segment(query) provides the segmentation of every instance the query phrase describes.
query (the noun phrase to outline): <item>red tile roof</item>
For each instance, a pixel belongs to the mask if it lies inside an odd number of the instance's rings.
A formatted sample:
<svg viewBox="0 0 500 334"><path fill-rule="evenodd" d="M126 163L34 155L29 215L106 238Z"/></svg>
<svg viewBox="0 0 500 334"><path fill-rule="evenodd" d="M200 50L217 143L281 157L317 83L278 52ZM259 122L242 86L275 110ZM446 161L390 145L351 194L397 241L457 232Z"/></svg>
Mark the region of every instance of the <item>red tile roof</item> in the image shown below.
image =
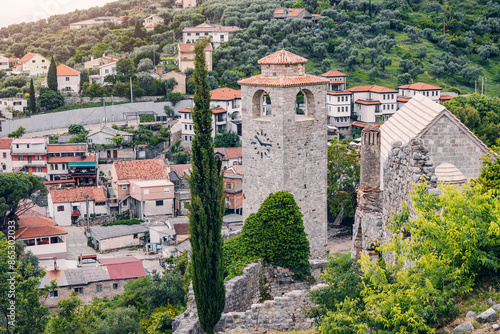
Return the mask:
<svg viewBox="0 0 500 334"><path fill-rule="evenodd" d="M224 113L226 112L226 110L222 108L217 108L219 109L212 109L213 114ZM186 108L184 108L178 111L180 113L190 113L194 111L194 109Z"/></svg>
<svg viewBox="0 0 500 334"><path fill-rule="evenodd" d="M258 64L262 65L289 64L303 64L309 61L305 58L297 55L285 50L281 50L262 58L258 60Z"/></svg>
<svg viewBox="0 0 500 334"><path fill-rule="evenodd" d="M189 223L178 223L180 224L175 224L173 225L176 235L189 235Z"/></svg>
<svg viewBox="0 0 500 334"><path fill-rule="evenodd" d="M370 101L358 100L354 102L360 104L365 105L379 105L382 103L379 101Z"/></svg>
<svg viewBox="0 0 500 334"><path fill-rule="evenodd" d="M163 159L148 159L144 160L120 161L114 162L114 166L118 180L137 179L144 181L149 180L168 179L168 177L165 164Z"/></svg>
<svg viewBox="0 0 500 334"><path fill-rule="evenodd" d="M442 95L441 95L439 99L442 100L451 100L453 97L454 96Z"/></svg>
<svg viewBox="0 0 500 334"><path fill-rule="evenodd" d="M294 17L298 16L301 12L305 10L304 8L279 8L273 13L276 14L285 14L285 10L288 10L287 17Z"/></svg>
<svg viewBox="0 0 500 334"><path fill-rule="evenodd" d="M22 239L42 237L61 235L68 234L62 227L58 226L56 222L51 219L47 217L39 216L32 216L34 217L20 218L19 221L19 229L15 233L16 239Z"/></svg>
<svg viewBox="0 0 500 334"><path fill-rule="evenodd" d="M224 101L228 100L241 99L241 90L238 90L230 88L217 88L217 89L210 91L211 100L219 100Z"/></svg>
<svg viewBox="0 0 500 334"><path fill-rule="evenodd" d="M306 73L305 76L297 77L282 77L284 76L276 77L262 77L262 75L258 75L254 76L238 81L239 85L246 85L269 86L280 87L299 86L304 85L325 84L329 82L328 80L320 77L311 75Z"/></svg>
<svg viewBox="0 0 500 334"><path fill-rule="evenodd" d="M12 138L0 138L0 149L10 149L11 145L11 144L13 140Z"/></svg>
<svg viewBox="0 0 500 334"><path fill-rule="evenodd" d="M360 86L349 88L348 90L352 92L366 92L385 93L399 93L397 92L399 91L388 88L380 86L374 85L370 85L372 86Z"/></svg>
<svg viewBox="0 0 500 334"><path fill-rule="evenodd" d="M59 64L61 65L57 66L57 75L60 76L76 76L80 74L80 72L64 64Z"/></svg>
<svg viewBox="0 0 500 334"><path fill-rule="evenodd" d="M231 167L233 168L233 170L238 174L243 175L243 166L241 165L235 165Z"/></svg>
<svg viewBox="0 0 500 334"><path fill-rule="evenodd" d="M30 53L32 52L28 53L19 60L19 63L23 64L27 62L32 58L38 54L36 53Z"/></svg>
<svg viewBox="0 0 500 334"><path fill-rule="evenodd" d="M146 275L142 261L134 257L118 257L120 258L100 259L97 260L102 264L105 265L108 271L110 279L128 279L142 277L146 276Z"/></svg>
<svg viewBox="0 0 500 334"><path fill-rule="evenodd" d="M349 91L335 92L328 91L327 94L330 95L352 95L353 93Z"/></svg>
<svg viewBox="0 0 500 334"><path fill-rule="evenodd" d="M383 123L371 124L366 124L355 122L351 124L354 126L361 127L365 127L369 125L371 126L375 125L377 126L381 126L382 124Z"/></svg>
<svg viewBox="0 0 500 334"><path fill-rule="evenodd" d="M421 91L424 90L442 90L442 88L428 84L418 82L420 83L415 83L399 86L397 87L400 89L408 89Z"/></svg>
<svg viewBox="0 0 500 334"><path fill-rule="evenodd" d="M184 177L184 171L192 168L192 165L190 164L177 164L175 165L171 165L170 167L172 171L176 173L179 177Z"/></svg>
<svg viewBox="0 0 500 334"><path fill-rule="evenodd" d="M242 147L228 147L230 148L225 148L229 159L234 159L241 158L242 156Z"/></svg>
<svg viewBox="0 0 500 334"><path fill-rule="evenodd" d="M404 103L408 102L411 98L399 97L397 97L397 102L404 102Z"/></svg>
<svg viewBox="0 0 500 334"><path fill-rule="evenodd" d="M106 201L106 196L104 188L96 188L84 187L86 188L64 189L51 189L50 193L53 203L58 203L81 202L86 201L86 197L88 194L88 199L91 201L101 202Z"/></svg>
<svg viewBox="0 0 500 334"><path fill-rule="evenodd" d="M188 44L184 44L180 43L179 45L178 43L178 48L180 51L181 52L194 52L194 48L195 44L192 43ZM204 50L207 51L213 51L211 43L208 43Z"/></svg>
<svg viewBox="0 0 500 334"><path fill-rule="evenodd" d="M48 163L56 163L75 162L89 162L96 161L96 157L91 155L92 156L80 157L82 156L70 157L48 157Z"/></svg>
<svg viewBox="0 0 500 334"><path fill-rule="evenodd" d="M62 152L85 151L87 147L87 144L81 143L83 144L73 144L69 145L65 144L49 144L47 148L48 152Z"/></svg>
<svg viewBox="0 0 500 334"><path fill-rule="evenodd" d="M325 73L321 74L322 77L347 77L347 75L341 72L336 70L332 70Z"/></svg>

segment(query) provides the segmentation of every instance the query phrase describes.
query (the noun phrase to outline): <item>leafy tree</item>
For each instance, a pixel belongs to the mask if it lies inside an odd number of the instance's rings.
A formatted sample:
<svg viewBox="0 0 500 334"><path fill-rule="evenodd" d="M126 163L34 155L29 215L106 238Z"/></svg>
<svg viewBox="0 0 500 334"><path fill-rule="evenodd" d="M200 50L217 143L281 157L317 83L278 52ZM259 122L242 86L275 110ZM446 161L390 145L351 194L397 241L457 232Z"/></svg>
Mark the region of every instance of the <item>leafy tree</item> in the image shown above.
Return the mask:
<svg viewBox="0 0 500 334"><path fill-rule="evenodd" d="M52 57L49 67L47 75L47 87L52 90L54 91L58 91L57 74L57 70L56 63L54 59L54 57Z"/></svg>
<svg viewBox="0 0 500 334"><path fill-rule="evenodd" d="M368 77L373 80L380 76L380 74L379 70L375 67L374 67L370 69L367 74L368 74Z"/></svg>
<svg viewBox="0 0 500 334"><path fill-rule="evenodd" d="M229 87L235 89L239 89L239 85L238 85L237 81L241 79L243 77L238 73L233 71L225 70L221 77L220 81L222 87Z"/></svg>
<svg viewBox="0 0 500 334"><path fill-rule="evenodd" d="M175 92L171 92L167 94L167 96L170 102L172 102L173 106L175 106L177 102L178 102L184 99L184 97L181 93Z"/></svg>
<svg viewBox="0 0 500 334"><path fill-rule="evenodd" d="M166 271L160 276L158 272L154 272L150 279L149 285L145 287L143 293L146 304L150 310L170 304L176 305L180 305L184 304L185 297L186 293L183 288L183 283L181 274L178 270L174 272Z"/></svg>
<svg viewBox="0 0 500 334"><path fill-rule="evenodd" d="M166 115L168 118L172 118L174 116L174 112L175 113L173 108L167 105L164 106L164 111Z"/></svg>
<svg viewBox="0 0 500 334"><path fill-rule="evenodd" d="M140 329L139 314L136 308L132 306L128 306L128 307L112 309L107 309L104 311L105 317L103 320L97 322L98 329L95 333L104 334L111 334L134 333L139 333Z"/></svg>
<svg viewBox="0 0 500 334"><path fill-rule="evenodd" d="M483 168L481 173L477 179L473 180L472 184L476 186L481 185L485 191L490 191L496 195L496 196L500 196L500 159L493 159L491 155L488 155L483 158ZM500 154L500 137L497 141L497 146L492 147L497 154Z"/></svg>
<svg viewBox="0 0 500 334"><path fill-rule="evenodd" d="M137 20L135 25L134 36L136 38L141 39L145 39L147 36L147 32L145 28L143 26L141 21L139 20Z"/></svg>
<svg viewBox="0 0 500 334"><path fill-rule="evenodd" d="M135 66L132 60L131 60L127 58L122 58L118 60L116 64L117 78L119 81L124 82L129 80L129 78L133 76L135 71Z"/></svg>
<svg viewBox="0 0 500 334"><path fill-rule="evenodd" d="M192 250L192 260L193 268L192 273L193 287L198 314L201 327L207 334L213 334L215 326L219 320L225 305L225 289L223 281L222 241L221 230L224 211L223 178L220 161L216 161L213 153L214 147L211 136L212 122L212 113L210 107L210 94L206 80L207 74L204 50L209 40L198 40L194 48L195 58L195 69L194 74L196 86L194 97L194 106L193 119L195 135L192 142L192 163L193 169L189 181L191 192L191 199L189 220Z"/></svg>
<svg viewBox="0 0 500 334"><path fill-rule="evenodd" d="M154 65L152 60L148 58L144 58L140 60L138 65L137 68L137 72L140 72L149 71L153 69Z"/></svg>
<svg viewBox="0 0 500 334"><path fill-rule="evenodd" d="M122 146L121 145L121 144L123 141L123 136L119 135L117 136L115 136L111 138L111 139L116 147Z"/></svg>
<svg viewBox="0 0 500 334"><path fill-rule="evenodd" d="M208 75L207 78L209 89L212 90L217 89L219 86L218 80L214 76L210 75Z"/></svg>
<svg viewBox="0 0 500 334"><path fill-rule="evenodd" d="M164 85L165 90L167 93L167 94L174 89L174 87L178 84L175 78L170 78L162 80L163 85Z"/></svg>
<svg viewBox="0 0 500 334"><path fill-rule="evenodd" d="M68 127L68 133L71 134L78 134L83 133L87 134L89 132L82 126L84 125L77 124L73 124Z"/></svg>
<svg viewBox="0 0 500 334"><path fill-rule="evenodd" d="M408 73L404 73L398 76L398 84L405 85L410 83L412 79L411 75Z"/></svg>
<svg viewBox="0 0 500 334"><path fill-rule="evenodd" d="M499 51L497 47L493 45L482 45L476 49L477 53L481 58L483 64L486 64L488 59L492 57L496 57L498 55Z"/></svg>
<svg viewBox="0 0 500 334"><path fill-rule="evenodd" d="M231 131L225 132L227 131L220 131L222 132L216 134L214 139L214 143L215 147L233 147L238 146L239 142L239 138L237 134Z"/></svg>
<svg viewBox="0 0 500 334"><path fill-rule="evenodd" d="M102 310L96 307L93 302L88 308L83 303L77 296L76 292L73 292L69 299L60 300L58 303L58 313L51 316L48 322L44 334L64 334L68 333L91 334L96 333L99 327L98 326L99 318L102 314Z"/></svg>
<svg viewBox="0 0 500 334"><path fill-rule="evenodd" d="M473 67L464 67L460 73L466 81L471 82L472 82L478 79L479 76L483 75L483 68L475 66L471 66Z"/></svg>
<svg viewBox="0 0 500 334"><path fill-rule="evenodd" d="M14 87L5 87L7 88L0 89L0 98L4 98L13 97L18 93L18 88Z"/></svg>
<svg viewBox="0 0 500 334"><path fill-rule="evenodd" d="M359 185L360 169L358 162L359 156L353 148L334 139L330 143L328 147L328 173L327 177L328 207L329 215L333 218L337 216L342 210L344 213L344 217L349 220L353 220L357 204L357 195L356 190Z"/></svg>
<svg viewBox="0 0 500 334"><path fill-rule="evenodd" d="M32 78L30 83L29 98L29 103L28 107L31 113L36 113L37 109L36 102L36 98L33 80Z"/></svg>
<svg viewBox="0 0 500 334"><path fill-rule="evenodd" d="M424 45L420 45L417 50L417 56L420 58L425 58L427 54L427 47Z"/></svg>
<svg viewBox="0 0 500 334"><path fill-rule="evenodd" d="M377 58L377 62L381 67L383 71L385 71L385 67L388 66L390 66L392 63L392 59L388 57L384 56L380 56L378 57Z"/></svg>
<svg viewBox="0 0 500 334"><path fill-rule="evenodd" d="M37 101L39 109L43 108L47 110L53 110L58 108L64 105L64 99L60 92L51 90L51 89L44 87L40 87L39 91L39 95Z"/></svg>
<svg viewBox="0 0 500 334"><path fill-rule="evenodd" d="M20 138L26 133L26 129L24 127L20 126L18 129L8 134L8 137L11 138Z"/></svg>
<svg viewBox="0 0 500 334"><path fill-rule="evenodd" d="M87 133L79 133L75 135L74 135L69 139L68 143L86 143L87 141Z"/></svg>

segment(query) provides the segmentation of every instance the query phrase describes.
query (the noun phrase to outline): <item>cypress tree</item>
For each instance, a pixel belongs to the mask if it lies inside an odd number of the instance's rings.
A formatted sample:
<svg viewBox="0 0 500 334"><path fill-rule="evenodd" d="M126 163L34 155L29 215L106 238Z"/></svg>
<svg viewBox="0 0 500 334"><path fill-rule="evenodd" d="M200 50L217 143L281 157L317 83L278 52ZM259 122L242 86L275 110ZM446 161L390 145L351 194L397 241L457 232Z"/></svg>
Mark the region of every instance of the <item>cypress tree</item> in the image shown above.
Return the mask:
<svg viewBox="0 0 500 334"><path fill-rule="evenodd" d="M36 102L35 91L34 86L33 79L31 79L29 93L29 110L31 114L36 113L37 108L36 107Z"/></svg>
<svg viewBox="0 0 500 334"><path fill-rule="evenodd" d="M56 63L54 59L54 57L52 57L47 76L47 84L48 88L54 91L58 91L57 76L57 70Z"/></svg>
<svg viewBox="0 0 500 334"><path fill-rule="evenodd" d="M207 79L207 73L204 49L209 41L208 39L198 40L194 48L195 58L195 68L194 72L195 86L193 119L195 135L192 142L192 172L189 180L191 195L191 200L189 211L190 240L192 251L192 280L199 320L202 329L208 334L213 334L215 326L219 320L225 305L225 295L222 240L221 231L224 210L223 183L223 174L221 170L221 161L216 161L214 155L214 146L211 135L212 131L212 112L210 108L210 94Z"/></svg>

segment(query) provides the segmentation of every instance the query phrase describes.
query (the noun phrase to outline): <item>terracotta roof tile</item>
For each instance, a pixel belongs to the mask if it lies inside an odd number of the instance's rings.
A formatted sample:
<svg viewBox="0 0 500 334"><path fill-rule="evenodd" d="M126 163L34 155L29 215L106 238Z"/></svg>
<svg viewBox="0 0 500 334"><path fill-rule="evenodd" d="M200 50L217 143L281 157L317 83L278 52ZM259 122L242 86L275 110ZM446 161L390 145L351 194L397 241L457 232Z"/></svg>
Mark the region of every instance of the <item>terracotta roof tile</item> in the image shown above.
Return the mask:
<svg viewBox="0 0 500 334"><path fill-rule="evenodd" d="M388 88L380 86L374 85L370 85L372 86L360 86L349 88L348 90L352 92L365 92L384 93L399 93L397 92L399 91Z"/></svg>
<svg viewBox="0 0 500 334"><path fill-rule="evenodd" d="M357 100L354 102L359 104L366 105L379 105L382 103L379 101L369 101L361 100Z"/></svg>
<svg viewBox="0 0 500 334"><path fill-rule="evenodd" d="M321 74L322 77L347 77L347 75L341 72L336 70L332 70L325 73Z"/></svg>
<svg viewBox="0 0 500 334"><path fill-rule="evenodd" d="M180 51L181 52L194 52L194 48L195 44L192 43L188 44L184 44L180 43L179 45L178 43L178 48ZM207 51L213 51L211 43L208 43L204 50Z"/></svg>
<svg viewBox="0 0 500 334"><path fill-rule="evenodd" d="M144 160L118 161L114 162L114 166L118 179L119 180L134 179L138 179L142 181L164 179L168 179L168 177L165 164L163 159L148 159Z"/></svg>
<svg viewBox="0 0 500 334"><path fill-rule="evenodd" d="M30 218L21 218L19 221L20 228L15 232L16 239L23 239L43 237L53 236L60 235L66 235L67 233L63 228L59 226L51 219L47 217L34 217Z"/></svg>
<svg viewBox="0 0 500 334"><path fill-rule="evenodd" d="M453 97L454 96L442 95L441 95L439 99L442 100L451 100Z"/></svg>
<svg viewBox="0 0 500 334"><path fill-rule="evenodd" d="M352 95L353 93L349 91L335 92L328 91L327 94L330 95Z"/></svg>
<svg viewBox="0 0 500 334"><path fill-rule="evenodd" d="M285 50L281 50L262 58L258 60L258 64L264 65L285 64L303 64L309 61L305 58L297 55Z"/></svg>
<svg viewBox="0 0 500 334"><path fill-rule="evenodd" d="M304 8L279 8L273 13L276 14L285 14L285 10L288 10L287 17L294 17L298 16L301 12L305 10Z"/></svg>
<svg viewBox="0 0 500 334"><path fill-rule="evenodd" d="M184 171L192 168L192 165L190 164L177 164L175 165L171 165L170 167L172 171L176 173L180 178L184 177Z"/></svg>
<svg viewBox="0 0 500 334"><path fill-rule="evenodd" d="M234 159L241 158L242 156L242 147L228 147L230 148L226 148L227 156L230 159Z"/></svg>
<svg viewBox="0 0 500 334"><path fill-rule="evenodd" d="M243 175L243 166L241 165L235 165L231 167L233 168L233 170L238 174Z"/></svg>
<svg viewBox="0 0 500 334"><path fill-rule="evenodd" d="M226 110L222 108L217 108L219 109L212 109L212 112L215 114L228 112ZM180 113L190 113L194 111L194 109L188 108L184 108L178 111Z"/></svg>
<svg viewBox="0 0 500 334"><path fill-rule="evenodd" d="M236 99L241 99L241 90L238 90L230 88L217 88L217 89L210 91L211 99L212 100L224 100L224 101Z"/></svg>
<svg viewBox="0 0 500 334"><path fill-rule="evenodd" d="M262 77L262 75L258 75L254 76L238 81L239 85L249 85L268 86L281 87L298 86L310 84L325 84L329 82L328 80L317 76L306 74L305 76L297 77L282 77L284 76L270 78L266 77Z"/></svg>
<svg viewBox="0 0 500 334"><path fill-rule="evenodd" d="M13 139L11 138L0 138L0 149L10 149Z"/></svg>
<svg viewBox="0 0 500 334"><path fill-rule="evenodd" d="M57 75L60 76L76 76L80 74L80 72L64 64L59 64L61 65L57 66Z"/></svg>
<svg viewBox="0 0 500 334"><path fill-rule="evenodd" d="M73 144L69 145L65 144L49 144L47 148L48 152L67 152L82 151L86 151L87 145L88 144L83 143L81 144Z"/></svg>
<svg viewBox="0 0 500 334"><path fill-rule="evenodd" d="M36 53L32 53L30 52L28 53L19 60L19 63L23 64L27 62L32 58L38 54Z"/></svg>
<svg viewBox="0 0 500 334"><path fill-rule="evenodd" d="M399 97L397 97L397 102L404 102L404 103L408 102L411 98Z"/></svg>
<svg viewBox="0 0 500 334"><path fill-rule="evenodd" d="M83 188L65 189L54 189L50 191L51 198L53 203L84 202L86 199L87 194L89 200L93 200L97 202L101 202L106 201L106 197L105 193L104 188L99 188L81 187Z"/></svg>
<svg viewBox="0 0 500 334"><path fill-rule="evenodd" d="M424 90L440 90L443 88L420 82L419 83L415 83L399 86L397 87L400 89L408 89L421 91Z"/></svg>

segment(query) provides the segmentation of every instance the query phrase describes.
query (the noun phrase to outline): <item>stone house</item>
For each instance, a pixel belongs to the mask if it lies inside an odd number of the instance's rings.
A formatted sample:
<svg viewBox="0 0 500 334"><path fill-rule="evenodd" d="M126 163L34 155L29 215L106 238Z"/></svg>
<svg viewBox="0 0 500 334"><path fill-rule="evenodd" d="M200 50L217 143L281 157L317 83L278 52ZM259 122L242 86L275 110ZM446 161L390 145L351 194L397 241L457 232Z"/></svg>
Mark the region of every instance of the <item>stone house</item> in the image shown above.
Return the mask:
<svg viewBox="0 0 500 334"><path fill-rule="evenodd" d="M26 245L25 252L30 251L36 256L40 258L53 257L60 259L66 259L67 254L66 235L68 233L53 220L47 217L40 215L35 215L30 217L21 217L18 222L19 228L15 233L16 241L21 241Z"/></svg>
<svg viewBox="0 0 500 334"><path fill-rule="evenodd" d="M124 286L129 280L146 276L142 262L134 257L118 257L120 258L100 259L91 263L79 263L77 268L58 268L55 262L56 268L52 268L48 267L46 274L42 279L39 286L42 288L49 285L52 280L55 280L58 285L57 290L49 291L44 303L50 308L56 308L58 301L69 298L72 292L77 292L77 297L85 303L89 303L95 298L106 298L111 299L116 295L124 293Z"/></svg>
<svg viewBox="0 0 500 334"><path fill-rule="evenodd" d="M102 252L130 247L140 246L144 244L144 236L148 229L146 226L140 225L115 225L111 226L90 226L90 235L91 241L95 249Z"/></svg>
<svg viewBox="0 0 500 334"><path fill-rule="evenodd" d="M17 74L26 73L29 75L36 76L42 75L48 73L48 69L50 65L50 61L48 59L37 53L32 53L28 53L19 60L19 64L14 68L13 73Z"/></svg>
<svg viewBox="0 0 500 334"><path fill-rule="evenodd" d="M47 152L48 138L44 137L37 137L35 138L17 138L12 141L11 148L12 166L13 172L22 172L39 176L46 179L47 173Z"/></svg>
<svg viewBox="0 0 500 334"><path fill-rule="evenodd" d="M387 232L384 227L388 222L393 212L400 212L403 201L412 204L409 195L413 185L423 180L428 181L428 189L434 189L438 182L450 183L450 171L452 171L453 181L462 184L480 175L482 166L481 158L490 152L487 146L483 143L445 107L420 94L417 94L390 119L379 127L367 127L362 132L360 186L358 190L358 203L353 230L353 256L359 257L360 253L365 251L374 256L379 256L373 249L387 238ZM440 180L443 176L448 179Z"/></svg>
<svg viewBox="0 0 500 334"><path fill-rule="evenodd" d="M99 160L108 161L134 160L136 157L136 150L132 147L120 147L122 148L100 149L98 150L98 154Z"/></svg>
<svg viewBox="0 0 500 334"><path fill-rule="evenodd" d="M235 31L241 30L241 28L234 26L225 26L213 24L205 22L194 27L187 27L182 30L183 43L196 43L197 39L210 38L215 50L221 44L226 42L230 40L234 35Z"/></svg>
<svg viewBox="0 0 500 334"><path fill-rule="evenodd" d="M225 148L214 148L215 154L215 160L222 160L222 167L227 169L233 166L237 166L242 165L242 147L229 147Z"/></svg>
<svg viewBox="0 0 500 334"><path fill-rule="evenodd" d="M168 180L167 170L163 159L145 159L143 160L119 161L115 161L111 169L111 179L112 185L110 198L112 199L112 203L110 203L111 212L122 213L131 209L130 197L131 195L131 183L138 181Z"/></svg>
<svg viewBox="0 0 500 334"><path fill-rule="evenodd" d="M123 143L132 143L133 139L133 134L131 133L114 129L106 125L100 127L90 131L87 136L87 140L89 144L110 145L115 143L110 139L117 136L123 136Z"/></svg>
<svg viewBox="0 0 500 334"><path fill-rule="evenodd" d="M48 208L49 216L55 220L60 226L69 226L77 222L77 220L81 218L85 219L89 215L99 216L108 214L108 210L106 204L107 199L104 188L97 188L85 187L83 188L55 189L50 190L48 197ZM87 209L87 200L88 202L88 212Z"/></svg>
<svg viewBox="0 0 500 334"><path fill-rule="evenodd" d="M12 172L12 167L11 146L13 139L11 138L0 138L0 173L11 172Z"/></svg>
<svg viewBox="0 0 500 334"><path fill-rule="evenodd" d="M171 71L162 75L162 79L174 78L178 84L174 86L172 92L182 93L180 94L186 94L186 75L183 73L176 71Z"/></svg>
<svg viewBox="0 0 500 334"><path fill-rule="evenodd" d="M178 43L178 53L177 58L179 70L184 73L187 68L194 68L194 45L196 44L190 43L191 44L185 43ZM205 58L208 71L212 71L212 66L213 64L212 59L213 49L211 43L208 43L205 49Z"/></svg>
<svg viewBox="0 0 500 334"><path fill-rule="evenodd" d="M397 110L397 95L399 91L380 86L373 85L369 86L359 86L348 89L353 95L352 99L354 102L354 107L353 114L357 116L357 121L365 123L382 123L389 119Z"/></svg>

